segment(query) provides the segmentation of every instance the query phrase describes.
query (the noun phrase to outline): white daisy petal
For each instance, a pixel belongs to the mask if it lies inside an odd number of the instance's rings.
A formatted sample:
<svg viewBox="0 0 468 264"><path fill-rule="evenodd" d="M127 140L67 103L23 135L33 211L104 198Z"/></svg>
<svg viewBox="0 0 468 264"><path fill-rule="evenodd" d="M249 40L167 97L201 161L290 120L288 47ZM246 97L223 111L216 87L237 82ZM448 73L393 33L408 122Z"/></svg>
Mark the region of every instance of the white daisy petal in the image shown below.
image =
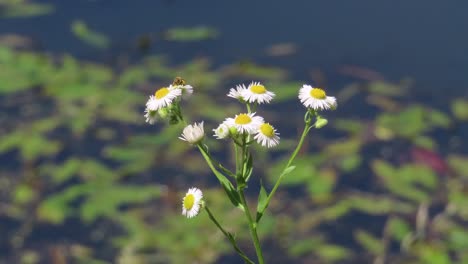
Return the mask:
<svg viewBox="0 0 468 264"><path fill-rule="evenodd" d="M188 218L192 218L198 215L199 212L201 208L202 198L203 200L203 194L201 190L197 188L193 187L188 190L188 191L184 197L182 203L182 215L186 216Z"/></svg>
<svg viewBox="0 0 468 264"><path fill-rule="evenodd" d="M187 85L185 84L183 85L170 85L168 89L180 89L182 93L182 97L183 95L185 99L186 98L193 94L193 87L191 85Z"/></svg>
<svg viewBox="0 0 468 264"><path fill-rule="evenodd" d="M279 144L279 134L277 133L275 128L268 123L263 123L259 128L256 135L255 134L254 139L256 139L258 143L265 147L270 148L275 146Z"/></svg>
<svg viewBox="0 0 468 264"><path fill-rule="evenodd" d="M299 92L299 98L301 102L305 107L314 109L315 110L326 110L336 108L337 106L336 98L326 95L325 91L319 88L314 88L309 85L303 85Z"/></svg>
<svg viewBox="0 0 468 264"><path fill-rule="evenodd" d="M188 142L191 144L196 144L203 140L204 136L204 132L203 121L199 123L194 123L193 125L189 125L185 127L181 136L180 139Z"/></svg>
<svg viewBox="0 0 468 264"><path fill-rule="evenodd" d="M275 96L276 95L272 92L267 90L264 85L263 85L259 82L252 82L247 88L247 89L241 91L241 94L245 101L252 103L256 103L260 104L265 103L269 103Z"/></svg>
<svg viewBox="0 0 468 264"><path fill-rule="evenodd" d="M150 124L154 124L156 121L158 116L158 112L156 111L151 110L147 108L146 107L144 117L146 118L146 122Z"/></svg>
<svg viewBox="0 0 468 264"><path fill-rule="evenodd" d="M246 85L240 84L242 85L237 85L235 89L233 88L232 87L227 95L229 97L231 97L240 100L244 100L244 99L242 95L243 91L247 90L248 89L244 86Z"/></svg>
<svg viewBox="0 0 468 264"><path fill-rule="evenodd" d="M152 94L146 104L147 109L152 110L150 111L155 111L167 106L171 105L174 100L178 97L181 96L182 92L181 89L170 89L166 87L163 87L156 91L154 96Z"/></svg>
<svg viewBox="0 0 468 264"><path fill-rule="evenodd" d="M256 133L259 127L264 121L263 117L257 116L256 117L254 112L249 114L244 113L242 114L237 115L233 118L228 118L225 120L225 124L229 127L234 127L237 129L238 133L245 133L252 134Z"/></svg>

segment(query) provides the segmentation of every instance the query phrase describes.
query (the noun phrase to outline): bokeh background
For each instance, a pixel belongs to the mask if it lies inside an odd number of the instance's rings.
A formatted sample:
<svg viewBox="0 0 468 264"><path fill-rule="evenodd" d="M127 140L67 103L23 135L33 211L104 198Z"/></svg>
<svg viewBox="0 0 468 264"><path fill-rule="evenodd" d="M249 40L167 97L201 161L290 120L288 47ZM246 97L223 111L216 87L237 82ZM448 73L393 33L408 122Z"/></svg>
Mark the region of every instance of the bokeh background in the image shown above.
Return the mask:
<svg viewBox="0 0 468 264"><path fill-rule="evenodd" d="M297 99L298 89L305 83L325 88L328 93L337 97L339 106L336 111L324 113L330 123L324 128L312 131L296 162L297 168L284 182L261 225L260 232L267 263L432 263L437 264L468 263L468 158L466 137L468 133L468 37L466 33L468 2L428 0L279 1L95 0L58 1L0 0L0 264L79 263L93 264L202 263L241 263L229 244L204 213L190 221L180 215L181 198L190 186L202 188L207 201L228 230L236 234L243 249L252 257L254 253L243 217L228 201L199 154L187 144L177 139L183 127L158 123L152 126L144 122L143 112L146 100L157 88L170 84L175 76L181 76L195 88L194 96L182 106L192 121L204 121L208 132L227 117L239 113L241 106L224 95L237 84L259 80L278 95L274 102L258 111L279 130L282 140L279 147L271 151L256 149L254 178L249 186L248 195L253 205L261 181L271 188L302 129L304 109ZM210 138L207 143L220 159L230 165L232 155L230 147Z"/></svg>

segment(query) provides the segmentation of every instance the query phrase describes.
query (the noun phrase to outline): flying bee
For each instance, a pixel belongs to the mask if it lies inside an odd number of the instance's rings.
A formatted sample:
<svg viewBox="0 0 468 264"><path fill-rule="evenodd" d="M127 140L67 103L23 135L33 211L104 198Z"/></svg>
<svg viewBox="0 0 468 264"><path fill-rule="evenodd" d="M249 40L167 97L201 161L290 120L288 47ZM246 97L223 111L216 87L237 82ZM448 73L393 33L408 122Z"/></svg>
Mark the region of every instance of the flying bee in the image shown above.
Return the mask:
<svg viewBox="0 0 468 264"><path fill-rule="evenodd" d="M187 83L186 82L183 78L179 77L175 77L174 82L173 80L173 85L176 86L183 86Z"/></svg>

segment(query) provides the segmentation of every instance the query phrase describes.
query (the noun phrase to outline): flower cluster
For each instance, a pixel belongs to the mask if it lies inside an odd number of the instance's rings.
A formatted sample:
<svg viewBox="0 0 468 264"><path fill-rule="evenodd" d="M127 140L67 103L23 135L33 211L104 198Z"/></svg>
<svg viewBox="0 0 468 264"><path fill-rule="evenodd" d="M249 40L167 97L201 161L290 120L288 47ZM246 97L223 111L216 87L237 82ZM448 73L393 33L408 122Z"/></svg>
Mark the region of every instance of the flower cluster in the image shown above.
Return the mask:
<svg viewBox="0 0 468 264"><path fill-rule="evenodd" d="M187 85L183 79L179 77L176 77L173 83L166 87L159 88L154 94L150 96L146 104L145 115L146 122L150 124L154 124L158 118L170 120L168 121L173 124L178 123L182 118L180 112L180 108L179 103L182 98L186 98L190 96L193 92L193 88L191 85Z"/></svg>
<svg viewBox="0 0 468 264"><path fill-rule="evenodd" d="M217 139L223 139L231 137L235 138L239 135L252 135L257 142L261 145L268 148L273 147L279 144L279 135L271 124L265 123L263 117L256 115L256 113L248 112L250 113L241 113L232 118L228 118L215 129L213 130ZM231 88L227 96L239 100L239 101L248 105L251 104L258 105L272 102L276 94L268 90L267 90L265 86L259 82L251 82L247 87L243 84L237 85L236 88Z"/></svg>
<svg viewBox="0 0 468 264"><path fill-rule="evenodd" d="M256 141L260 145L267 148L276 147L280 141L279 132L261 116L251 110L260 105L269 103L275 98L275 93L269 90L259 82L252 82L248 85L240 84L230 90L227 96L236 99L246 106L246 111L227 118L213 130L215 139L231 139L237 146L246 150L251 143ZM145 114L146 122L152 124L158 119L165 119L174 124L184 121L181 111L180 104L181 99L189 97L193 92L193 87L186 84L184 80L177 77L171 85L159 89L150 97L146 104ZM320 128L327 124L327 120L319 116L319 111L337 108L337 103L335 97L327 96L324 90L304 84L299 91L298 98L307 109L305 117L306 123L306 128L303 135L307 134L311 127ZM204 121L186 125L179 139L199 147L204 155L209 155L203 142L205 138ZM183 199L182 206L182 214L189 218L196 216L204 206L202 201L203 197L202 191L196 188L190 188ZM245 175L235 180L247 181L250 176ZM315 124L311 123L313 117L317 118ZM230 175L238 175L234 173Z"/></svg>

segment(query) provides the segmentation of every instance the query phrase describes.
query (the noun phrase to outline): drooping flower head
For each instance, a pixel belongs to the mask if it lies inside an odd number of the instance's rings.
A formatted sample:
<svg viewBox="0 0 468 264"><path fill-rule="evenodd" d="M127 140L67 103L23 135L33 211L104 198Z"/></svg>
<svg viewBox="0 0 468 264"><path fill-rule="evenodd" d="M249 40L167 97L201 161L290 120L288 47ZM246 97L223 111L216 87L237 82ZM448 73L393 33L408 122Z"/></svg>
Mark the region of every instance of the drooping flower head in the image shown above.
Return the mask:
<svg viewBox="0 0 468 264"><path fill-rule="evenodd" d="M254 139L256 139L258 143L265 147L270 148L275 146L279 144L279 134L277 133L275 128L268 123L265 123L261 124L257 131L257 133L254 137Z"/></svg>
<svg viewBox="0 0 468 264"><path fill-rule="evenodd" d="M182 92L181 89L170 89L167 87L162 87L156 91L154 95L151 95L149 99L146 104L147 109L152 111L156 111L164 107L166 107L172 104L175 99L180 96L181 96Z"/></svg>
<svg viewBox="0 0 468 264"><path fill-rule="evenodd" d="M327 96L324 90L318 88L314 88L309 85L303 85L299 92L299 98L302 103L305 107L310 108L316 110L323 110L334 109L337 105L336 98L331 96Z"/></svg>
<svg viewBox="0 0 468 264"><path fill-rule="evenodd" d="M196 216L199 214L201 206L203 195L202 191L197 188L193 187L188 190L188 191L184 197L182 203L182 215L186 216L187 218L191 218Z"/></svg>
<svg viewBox="0 0 468 264"><path fill-rule="evenodd" d="M265 103L269 103L275 96L276 95L272 92L267 90L266 87L259 82L253 82L247 87L248 88L241 91L241 94L244 100L251 103L256 103L260 104Z"/></svg>
<svg viewBox="0 0 468 264"><path fill-rule="evenodd" d="M222 123L215 129L213 129L214 133L214 136L218 139L224 139L228 137L230 133L229 128L229 126L224 123Z"/></svg>
<svg viewBox="0 0 468 264"><path fill-rule="evenodd" d="M193 125L189 125L185 127L180 138L180 139L188 142L191 144L196 144L203 140L204 136L204 132L203 121L199 123L194 123Z"/></svg>
<svg viewBox="0 0 468 264"><path fill-rule="evenodd" d="M255 116L255 113L244 113L236 115L234 118L228 118L225 120L225 124L229 127L234 127L237 131L237 132L242 134L245 133L252 134L256 133L259 127L264 121L263 122L263 117L257 116Z"/></svg>

